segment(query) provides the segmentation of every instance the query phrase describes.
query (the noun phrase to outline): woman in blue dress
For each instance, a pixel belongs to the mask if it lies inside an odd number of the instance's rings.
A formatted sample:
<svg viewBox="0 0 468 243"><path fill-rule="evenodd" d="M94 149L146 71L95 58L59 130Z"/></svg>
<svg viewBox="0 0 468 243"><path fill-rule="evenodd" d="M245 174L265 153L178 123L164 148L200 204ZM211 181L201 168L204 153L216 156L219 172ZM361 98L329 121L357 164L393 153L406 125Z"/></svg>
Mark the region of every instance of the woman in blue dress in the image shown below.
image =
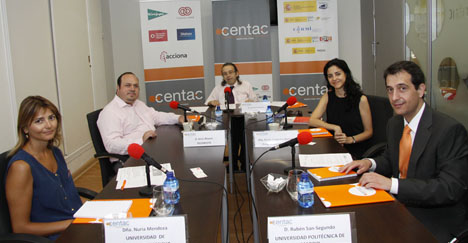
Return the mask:
<svg viewBox="0 0 468 243"><path fill-rule="evenodd" d="M324 127L333 133L336 141L345 146L355 159L360 159L362 155L369 146L366 141L373 135L371 112L367 98L362 92L359 84L354 81L349 68L345 61L336 58L329 61L324 68L323 73L327 82L328 92L323 95L311 116L309 122L309 126L320 127ZM322 120L323 114L326 114L326 121Z"/></svg>
<svg viewBox="0 0 468 243"><path fill-rule="evenodd" d="M18 233L25 233L45 236L53 240L57 239L60 232L64 231L72 222L73 214L78 210L82 203L62 154L58 147L61 140L61 116L55 105L48 100L40 96L29 96L22 101L19 109L17 130L18 136L18 142L9 154L10 160L7 166L6 177L6 194L13 232Z"/></svg>

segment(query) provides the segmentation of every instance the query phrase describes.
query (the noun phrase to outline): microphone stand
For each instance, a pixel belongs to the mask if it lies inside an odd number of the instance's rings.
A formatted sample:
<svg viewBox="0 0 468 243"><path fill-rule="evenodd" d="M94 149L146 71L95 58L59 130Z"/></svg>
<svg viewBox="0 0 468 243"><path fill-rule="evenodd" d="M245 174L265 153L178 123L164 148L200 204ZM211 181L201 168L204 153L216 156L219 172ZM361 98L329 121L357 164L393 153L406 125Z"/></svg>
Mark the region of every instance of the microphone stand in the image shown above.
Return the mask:
<svg viewBox="0 0 468 243"><path fill-rule="evenodd" d="M287 167L284 169L284 173L287 174L288 174L290 170L291 170L295 171L292 173L296 174L301 170L297 169L296 170L295 160L295 156L296 152L295 145L291 145L290 148L291 146L291 152L292 160L291 158L292 164L291 162L292 166L291 167Z"/></svg>
<svg viewBox="0 0 468 243"><path fill-rule="evenodd" d="M184 113L184 122L188 122L187 117L187 110L185 109L183 109Z"/></svg>
<svg viewBox="0 0 468 243"><path fill-rule="evenodd" d="M145 168L146 173L147 185L143 187L139 190L139 194L142 196L146 197L150 196L151 198L152 194L152 187L150 179L150 172L149 165L150 164L146 163Z"/></svg>
<svg viewBox="0 0 468 243"><path fill-rule="evenodd" d="M285 121L283 127L284 131L285 130L289 129L293 127L292 124L288 124L287 119L287 108L284 109L285 117Z"/></svg>

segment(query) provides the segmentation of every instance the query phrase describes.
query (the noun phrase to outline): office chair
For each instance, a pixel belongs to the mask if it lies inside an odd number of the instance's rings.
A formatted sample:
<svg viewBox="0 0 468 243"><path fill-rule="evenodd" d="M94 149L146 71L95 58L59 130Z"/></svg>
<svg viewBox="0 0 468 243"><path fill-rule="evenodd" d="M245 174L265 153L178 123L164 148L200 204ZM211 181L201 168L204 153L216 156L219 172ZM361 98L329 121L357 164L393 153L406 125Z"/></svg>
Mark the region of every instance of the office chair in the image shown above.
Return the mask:
<svg viewBox="0 0 468 243"><path fill-rule="evenodd" d="M53 242L45 237L29 234L20 234L12 233L12 230L8 206L6 198L5 185L5 174L7 165L10 158L7 157L8 151L0 154L0 242L14 242L21 243L19 242L42 243L48 243ZM83 188L77 188L80 196L90 199L93 199L97 194L97 193L87 189Z"/></svg>
<svg viewBox="0 0 468 243"><path fill-rule="evenodd" d="M380 97L379 96L367 95L368 100L371 112L373 130L373 134L369 141L370 147L366 150L362 156L362 158L369 158L377 156L383 153L386 147L386 137L387 139L386 130L386 126L388 121L393 115L393 110L389 101L388 98Z"/></svg>
<svg viewBox="0 0 468 243"><path fill-rule="evenodd" d="M95 150L96 154L93 156L99 160L101 171L102 183L103 187L117 174L113 167L111 161L110 163L110 158L118 158L121 162L125 162L128 158L128 156L121 155L108 153L105 148L102 139L99 129L97 125L97 121L100 113L103 109L100 109L87 114L88 125L91 137Z"/></svg>

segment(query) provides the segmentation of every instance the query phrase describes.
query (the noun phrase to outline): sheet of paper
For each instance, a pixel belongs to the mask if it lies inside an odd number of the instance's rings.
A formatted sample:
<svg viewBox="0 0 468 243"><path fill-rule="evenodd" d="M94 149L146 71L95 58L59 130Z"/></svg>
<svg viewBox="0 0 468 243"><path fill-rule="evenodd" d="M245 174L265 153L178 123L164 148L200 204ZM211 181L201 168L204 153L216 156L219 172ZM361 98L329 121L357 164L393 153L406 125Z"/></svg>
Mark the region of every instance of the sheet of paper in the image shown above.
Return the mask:
<svg viewBox="0 0 468 243"><path fill-rule="evenodd" d="M210 106L192 106L189 108L200 113L203 113L207 111L209 107Z"/></svg>
<svg viewBox="0 0 468 243"><path fill-rule="evenodd" d="M273 101L272 103L271 101L271 106L279 107L283 106L286 102L287 101Z"/></svg>
<svg viewBox="0 0 468 243"><path fill-rule="evenodd" d="M135 166L133 167L128 167L120 168L117 174L116 178L117 182L116 189L120 189L125 181L124 189L131 188L141 187L147 185L146 177L145 166ZM152 185L162 185L166 177L166 175L159 170L154 167L155 166L150 166L150 179ZM168 170L172 170L170 163L166 163L161 165Z"/></svg>
<svg viewBox="0 0 468 243"><path fill-rule="evenodd" d="M132 200L122 200L114 201L111 200L107 201L86 201L78 211L74 214L74 218L96 218L100 219L107 218L111 218L116 214L121 214L121 213L126 215L129 209L132 204Z"/></svg>
<svg viewBox="0 0 468 243"><path fill-rule="evenodd" d="M299 158L300 166L303 167L327 167L339 165L343 165L352 161L352 156L348 153L329 153L327 154L299 154Z"/></svg>

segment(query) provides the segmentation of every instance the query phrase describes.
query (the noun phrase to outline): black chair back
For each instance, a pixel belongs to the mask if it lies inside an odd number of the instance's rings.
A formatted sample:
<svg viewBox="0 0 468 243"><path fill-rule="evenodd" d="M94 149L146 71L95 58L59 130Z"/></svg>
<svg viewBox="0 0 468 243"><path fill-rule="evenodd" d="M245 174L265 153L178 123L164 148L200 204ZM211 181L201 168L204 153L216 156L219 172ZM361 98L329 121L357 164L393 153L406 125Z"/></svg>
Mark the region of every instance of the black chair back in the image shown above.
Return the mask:
<svg viewBox="0 0 468 243"><path fill-rule="evenodd" d="M368 100L371 112L373 131L373 136L369 140L369 145L371 146L363 155L363 157L373 157L383 152L386 142L387 135L386 132L386 126L388 121L393 115L393 109L387 97L383 97L370 95L367 95Z"/></svg>
<svg viewBox="0 0 468 243"><path fill-rule="evenodd" d="M87 114L88 125L91 137L96 153L95 157L101 157L98 159L101 169L102 183L103 187L109 182L111 178L115 176L116 174L113 167L111 161L110 163L109 157L103 158L98 155L104 155L108 154L103 143L102 137L101 137L99 129L97 125L97 121L100 113L103 109L100 109Z"/></svg>
<svg viewBox="0 0 468 243"><path fill-rule="evenodd" d="M0 156L0 235L5 235L12 232L12 231L9 212L5 191L5 176L6 169L9 159L10 158L7 158L8 151L3 153Z"/></svg>

